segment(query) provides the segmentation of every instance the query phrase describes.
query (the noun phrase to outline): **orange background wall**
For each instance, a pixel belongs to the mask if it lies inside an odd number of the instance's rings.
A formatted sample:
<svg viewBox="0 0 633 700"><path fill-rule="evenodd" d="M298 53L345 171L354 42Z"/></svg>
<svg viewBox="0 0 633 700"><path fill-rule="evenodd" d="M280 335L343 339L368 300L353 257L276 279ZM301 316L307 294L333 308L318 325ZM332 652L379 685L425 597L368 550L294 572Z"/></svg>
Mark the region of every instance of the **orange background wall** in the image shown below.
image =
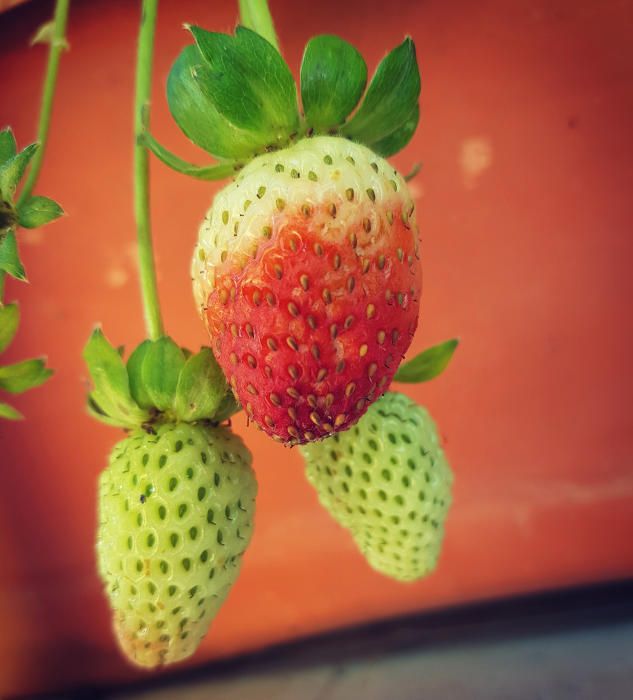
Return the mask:
<svg viewBox="0 0 633 700"><path fill-rule="evenodd" d="M337 32L360 47L371 68L408 31L416 40L423 79L421 126L411 145L393 160L404 172L420 159L424 170L413 183L422 235L425 282L420 329L411 352L457 334L463 342L448 372L434 383L404 390L428 406L439 423L456 476L455 498L438 572L413 586L390 582L369 570L349 539L320 508L303 475L299 453L274 444L239 418L234 423L251 447L260 484L256 532L240 578L193 663L356 622L465 601L633 574L633 517L631 325L633 233L633 52L630 32L633 2L610 0L528 0L326 1L307 3L271 0L287 59L296 74L303 45L312 33ZM131 678L136 674L119 658L109 628L109 615L94 569L95 481L118 432L90 420L82 410L87 376L79 354L94 322L101 321L112 342L131 345L142 339L142 320L134 269L134 231L131 202L131 103L138 2L74 0L68 37L73 50L63 57L49 148L38 190L61 201L70 216L44 230L19 234L31 285L8 284L7 299L19 298L24 316L20 333L5 361L46 352L56 373L51 382L14 402L29 418L21 424L0 423L0 694L53 687L69 682ZM153 162L152 196L162 302L169 331L180 342L196 348L206 340L191 299L188 266L197 228L216 186L189 180ZM0 16L1 125L11 123L22 146L33 138L45 52L26 43L53 5L37 1ZM164 98L165 76L175 55L188 40L181 23L191 21L218 30L230 30L236 17L235 4L193 0L163 0L159 19L154 106L154 133L172 148L202 163L203 159L170 122Z"/></svg>

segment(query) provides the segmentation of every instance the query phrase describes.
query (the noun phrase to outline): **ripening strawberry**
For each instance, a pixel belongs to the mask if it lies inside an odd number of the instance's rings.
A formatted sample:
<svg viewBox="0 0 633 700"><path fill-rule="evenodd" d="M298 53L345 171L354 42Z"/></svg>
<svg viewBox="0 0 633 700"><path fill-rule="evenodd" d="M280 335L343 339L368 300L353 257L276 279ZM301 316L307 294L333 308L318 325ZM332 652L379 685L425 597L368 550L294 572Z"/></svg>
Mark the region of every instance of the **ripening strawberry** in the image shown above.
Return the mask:
<svg viewBox="0 0 633 700"><path fill-rule="evenodd" d="M114 447L109 464L100 477L97 547L98 569L113 611L113 624L120 646L129 659L137 665L150 668L182 660L194 652L238 575L242 556L251 538L257 485L251 466L251 456L241 440L227 429L181 423L159 425L151 435L139 427Z"/></svg>
<svg viewBox="0 0 633 700"><path fill-rule="evenodd" d="M387 388L416 331L421 289L421 275L413 200L402 177L385 161L368 148L339 137L320 136L302 140L290 148L256 158L240 172L235 181L217 194L201 228L193 265L195 293L212 341L212 348L235 393L251 419L272 436L288 443L306 443L351 426Z"/></svg>
<svg viewBox="0 0 633 700"><path fill-rule="evenodd" d="M402 394L389 392L371 406L355 427L324 440L300 448L306 462L308 479L317 490L321 503L339 523L350 531L356 543L372 567L385 575L403 581L413 581L434 570L441 548L444 531L444 523L451 500L452 473L440 446L435 424L426 410Z"/></svg>
<svg viewBox="0 0 633 700"><path fill-rule="evenodd" d="M187 165L147 135L146 144L170 167L204 179L235 178L217 195L201 227L192 265L194 292L211 339L211 347L234 392L250 418L268 434L286 444L308 443L347 428L386 390L416 330L421 292L421 274L414 204L403 177L384 159L406 146L418 124L420 81L413 41L408 37L382 60L367 88L367 66L356 48L334 35L312 37L306 46L301 68L299 111L296 81L273 43L240 25L232 36L189 26L195 44L185 48L172 67L166 89L171 114L187 137L220 160L208 168Z"/></svg>

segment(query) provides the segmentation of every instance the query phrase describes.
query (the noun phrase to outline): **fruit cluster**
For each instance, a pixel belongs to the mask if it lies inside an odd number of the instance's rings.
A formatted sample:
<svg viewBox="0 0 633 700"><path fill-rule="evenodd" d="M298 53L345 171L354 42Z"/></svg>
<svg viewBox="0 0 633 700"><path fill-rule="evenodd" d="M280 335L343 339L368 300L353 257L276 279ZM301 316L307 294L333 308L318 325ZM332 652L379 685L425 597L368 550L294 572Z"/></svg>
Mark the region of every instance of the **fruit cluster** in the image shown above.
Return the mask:
<svg viewBox="0 0 633 700"><path fill-rule="evenodd" d="M191 166L167 151L146 131L143 143L174 169L205 179L234 178L218 193L201 226L192 264L194 295L212 345L193 355L166 337L140 344L125 361L97 329L84 351L94 385L88 408L96 418L130 432L115 448L101 477L97 547L100 573L114 612L114 625L121 647L134 663L150 667L183 659L192 654L235 579L252 531L256 485L248 449L223 423L242 407L256 426L284 445L301 445L309 479L326 509L350 532L372 567L398 580L412 581L434 570L450 501L451 474L429 414L403 395L388 391L392 381L424 381L437 375L447 363L457 342L438 345L398 369L416 331L421 293L421 267L415 207L405 179L385 159L408 143L418 122L420 81L413 43L409 38L384 58L365 92L368 68L354 47L334 36L315 37L307 44L301 70L301 114L291 73L278 51L260 35L240 26L232 36L190 27L194 42L177 58L168 80L168 102L176 122L192 141L221 160L208 167Z"/></svg>

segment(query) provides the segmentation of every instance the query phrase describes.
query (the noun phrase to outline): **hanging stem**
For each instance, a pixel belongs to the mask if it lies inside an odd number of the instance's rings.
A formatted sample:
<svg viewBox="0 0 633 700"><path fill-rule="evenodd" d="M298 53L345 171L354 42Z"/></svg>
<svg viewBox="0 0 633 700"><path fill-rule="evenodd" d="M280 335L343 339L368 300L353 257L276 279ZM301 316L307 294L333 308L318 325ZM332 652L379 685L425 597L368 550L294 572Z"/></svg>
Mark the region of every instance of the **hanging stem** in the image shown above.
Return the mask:
<svg viewBox="0 0 633 700"><path fill-rule="evenodd" d="M163 328L159 303L152 240L150 209L149 178L149 153L140 139L149 118L148 114L144 114L151 97L152 64L158 0L143 0L138 44L134 122L135 139L134 154L134 201L137 236L140 283L144 309L146 329L149 338L155 340L163 334Z"/></svg>
<svg viewBox="0 0 633 700"><path fill-rule="evenodd" d="M267 0L239 0L240 20L242 25L258 33L272 44L278 51L280 50L272 17L269 9Z"/></svg>
<svg viewBox="0 0 633 700"><path fill-rule="evenodd" d="M17 202L18 206L29 198L39 176L46 147L53 101L61 55L67 44L65 36L69 9L70 0L57 0L55 10L47 67L44 82L37 134L37 140L40 146L34 156L25 182Z"/></svg>
<svg viewBox="0 0 633 700"><path fill-rule="evenodd" d="M38 178L41 169L48 136L53 99L55 90L61 54L66 46L66 40L65 36L69 9L70 0L57 0L54 14L52 35L50 39L50 46L43 88L37 134L37 140L40 145L32 160L28 174L17 201L17 207L21 204L30 196ZM6 277L6 273L0 269L0 304L2 304Z"/></svg>

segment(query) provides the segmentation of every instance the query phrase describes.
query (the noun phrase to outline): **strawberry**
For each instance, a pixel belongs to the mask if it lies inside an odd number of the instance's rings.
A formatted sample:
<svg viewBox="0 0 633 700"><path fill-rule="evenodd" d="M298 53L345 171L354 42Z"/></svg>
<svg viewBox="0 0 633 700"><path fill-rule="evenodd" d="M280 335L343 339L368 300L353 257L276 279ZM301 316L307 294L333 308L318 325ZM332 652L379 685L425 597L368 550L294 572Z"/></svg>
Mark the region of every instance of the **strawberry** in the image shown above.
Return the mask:
<svg viewBox="0 0 633 700"><path fill-rule="evenodd" d="M99 572L112 607L114 627L121 649L138 666L153 667L182 660L194 652L238 575L242 556L251 538L257 485L251 466L251 456L241 440L226 429L181 423L158 425L153 435L139 428L114 447L108 466L100 476L97 551Z"/></svg>
<svg viewBox="0 0 633 700"><path fill-rule="evenodd" d="M185 47L172 67L167 83L168 108L187 138L219 159L209 166L192 166L164 148L146 129L142 142L174 170L202 179L235 178L216 197L200 230L192 266L195 297L211 338L211 348L249 418L273 438L290 445L319 439L350 427L387 388L416 330L421 290L421 276L414 205L404 179L384 159L407 145L418 125L420 80L413 40L407 38L383 58L367 88L367 66L357 49L337 36L315 36L307 43L301 66L299 111L294 77L268 34L266 39L242 25L231 36L187 25L195 44Z"/></svg>
<svg viewBox="0 0 633 700"><path fill-rule="evenodd" d="M430 573L435 568L442 543L444 523L451 500L452 474L439 443L435 424L426 410L402 394L389 392L373 404L355 427L325 440L300 447L306 462L308 479L317 490L321 503L341 525L349 529L356 543L374 569L390 577L403 581L412 581Z"/></svg>
<svg viewBox="0 0 633 700"><path fill-rule="evenodd" d="M257 157L240 172L235 181L218 193L201 229L193 263L194 291L211 338L213 350L236 395L251 419L270 435L288 444L302 443L321 438L352 425L389 384L417 328L421 283L414 205L404 180L389 164L366 147L338 137L320 136L302 140L290 148Z"/></svg>
<svg viewBox="0 0 633 700"><path fill-rule="evenodd" d="M239 437L218 424L237 410L221 372L208 347L194 354L181 348L168 336L141 342L123 363L123 351L111 346L99 328L94 331L83 352L94 386L88 398L88 410L98 421L125 428L129 435L115 446L99 481L99 519L96 548L99 572L112 608L115 632L122 650L135 665L152 667L182 660L194 652L239 573L241 558L251 538L257 486L249 452Z"/></svg>

